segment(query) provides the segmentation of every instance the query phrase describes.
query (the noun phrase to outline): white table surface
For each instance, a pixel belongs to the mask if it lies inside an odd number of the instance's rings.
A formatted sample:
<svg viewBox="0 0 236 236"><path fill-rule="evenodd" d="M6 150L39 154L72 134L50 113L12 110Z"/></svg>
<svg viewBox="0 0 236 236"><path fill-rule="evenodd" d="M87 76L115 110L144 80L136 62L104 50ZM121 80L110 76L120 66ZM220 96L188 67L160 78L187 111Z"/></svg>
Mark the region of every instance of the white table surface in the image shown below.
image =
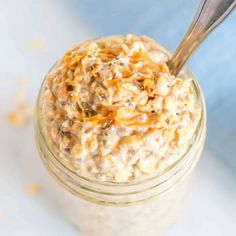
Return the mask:
<svg viewBox="0 0 236 236"><path fill-rule="evenodd" d="M70 2L61 0L21 1L12 0L8 1L0 0L0 82L0 201L0 235L7 236L50 236L55 235L59 236L78 235L77 231L67 222L59 212L50 194L51 178L42 165L37 153L34 141L33 123L23 128L18 128L11 127L6 120L6 115L12 106L22 78L28 78L29 86L27 97L29 103L33 104L36 98L39 87L43 77L52 64L57 60L68 47L86 38L95 36L97 32L92 32ZM225 235L230 236L236 234L236 192L235 177L232 171L220 161L205 150L194 175L190 196L185 209L174 227L169 232L168 236L220 236ZM25 188L29 182L39 183L43 188L42 192L34 197L26 195ZM45 43L45 47L37 52L30 52L27 48L27 44L33 39L41 38Z"/></svg>

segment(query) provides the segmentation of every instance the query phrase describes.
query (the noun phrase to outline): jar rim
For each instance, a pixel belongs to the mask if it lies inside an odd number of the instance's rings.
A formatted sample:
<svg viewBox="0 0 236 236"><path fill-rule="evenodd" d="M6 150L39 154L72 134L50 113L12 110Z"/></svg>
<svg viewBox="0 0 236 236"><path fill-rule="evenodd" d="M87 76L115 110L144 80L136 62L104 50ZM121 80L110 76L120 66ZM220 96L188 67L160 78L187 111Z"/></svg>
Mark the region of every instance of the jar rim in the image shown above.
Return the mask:
<svg viewBox="0 0 236 236"><path fill-rule="evenodd" d="M78 175L79 173L71 169L62 162L64 161L60 161L58 157L54 154L49 145L46 136L43 131L40 118L39 113L41 94L46 78L44 80L41 86L39 94L37 101L36 116L35 123L37 127L39 134L42 138L43 141L51 155L54 159L54 164L59 165L61 169L62 169L69 175L71 175L74 180L86 182L95 185L102 187L115 187L124 188L133 186L133 187L146 184L155 180L159 180L165 181L165 177L169 175L175 168L177 169L181 167L186 162L186 157L189 152L198 142L204 130L203 129L206 122L206 113L205 102L203 94L200 86L194 74L186 67L183 69L183 73L191 77L192 81L198 100L200 104L201 112L199 121L194 132L194 136L192 141L185 153L181 156L173 163L165 168L163 171L159 172L155 175L137 181L125 182L105 181L101 181L94 179L90 179L86 177ZM55 65L49 70L51 71Z"/></svg>

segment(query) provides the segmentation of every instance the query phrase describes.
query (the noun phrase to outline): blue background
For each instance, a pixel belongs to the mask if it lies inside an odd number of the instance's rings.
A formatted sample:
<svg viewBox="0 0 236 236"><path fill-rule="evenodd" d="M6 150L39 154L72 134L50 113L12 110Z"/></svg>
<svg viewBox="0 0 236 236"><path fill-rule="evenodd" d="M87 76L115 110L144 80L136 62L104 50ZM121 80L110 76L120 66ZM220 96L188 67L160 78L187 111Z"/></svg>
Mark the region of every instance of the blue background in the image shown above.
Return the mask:
<svg viewBox="0 0 236 236"><path fill-rule="evenodd" d="M190 60L188 64L199 80L206 98L208 114L208 123L207 148L211 151L218 157L236 168L236 91L236 12L233 12L205 41L196 52ZM111 0L104 0L100 1L92 0L74 0L74 4L78 9L79 14L83 16L95 32L97 37L113 34L121 34L132 33L140 35L144 34L152 37L160 43L172 51L174 51L187 30L197 9L199 2L195 0L131 0L121 0L117 1Z"/></svg>

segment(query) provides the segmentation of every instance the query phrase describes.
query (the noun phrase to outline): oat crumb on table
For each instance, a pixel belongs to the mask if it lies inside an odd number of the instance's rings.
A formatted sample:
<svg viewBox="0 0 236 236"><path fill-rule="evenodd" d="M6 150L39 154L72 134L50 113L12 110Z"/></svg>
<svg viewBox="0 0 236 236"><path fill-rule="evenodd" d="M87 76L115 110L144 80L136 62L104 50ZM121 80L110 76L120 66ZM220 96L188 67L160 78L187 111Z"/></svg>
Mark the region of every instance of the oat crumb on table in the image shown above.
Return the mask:
<svg viewBox="0 0 236 236"><path fill-rule="evenodd" d="M10 124L15 127L23 127L30 121L33 116L34 107L26 102L26 83L24 80L21 84L18 92L15 99L14 104L7 115L7 120L9 123Z"/></svg>
<svg viewBox="0 0 236 236"><path fill-rule="evenodd" d="M26 190L25 188L27 194L31 196L34 196L39 194L42 190L42 186L40 184L34 183L30 183L26 186Z"/></svg>
<svg viewBox="0 0 236 236"><path fill-rule="evenodd" d="M7 115L7 119L10 124L16 127L22 127L26 125L30 120L33 114L33 107L27 104L23 103L19 103L15 106L14 111L12 111Z"/></svg>
<svg viewBox="0 0 236 236"><path fill-rule="evenodd" d="M45 40L41 37L36 37L38 38L33 38L29 40L26 46L28 51L33 52L37 52L43 49L44 47L45 49Z"/></svg>

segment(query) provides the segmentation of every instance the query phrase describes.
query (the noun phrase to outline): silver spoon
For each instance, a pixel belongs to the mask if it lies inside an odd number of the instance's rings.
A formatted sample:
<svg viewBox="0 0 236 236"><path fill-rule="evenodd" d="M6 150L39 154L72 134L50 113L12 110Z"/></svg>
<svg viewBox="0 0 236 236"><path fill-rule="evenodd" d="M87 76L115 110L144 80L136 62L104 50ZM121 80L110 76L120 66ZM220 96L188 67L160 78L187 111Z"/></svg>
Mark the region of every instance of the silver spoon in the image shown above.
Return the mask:
<svg viewBox="0 0 236 236"><path fill-rule="evenodd" d="M167 63L169 67L170 71L173 75L177 75L188 59L194 51L212 30L222 22L234 8L236 5L236 0L201 0L201 2L197 12L189 29L185 36L170 60Z"/></svg>

